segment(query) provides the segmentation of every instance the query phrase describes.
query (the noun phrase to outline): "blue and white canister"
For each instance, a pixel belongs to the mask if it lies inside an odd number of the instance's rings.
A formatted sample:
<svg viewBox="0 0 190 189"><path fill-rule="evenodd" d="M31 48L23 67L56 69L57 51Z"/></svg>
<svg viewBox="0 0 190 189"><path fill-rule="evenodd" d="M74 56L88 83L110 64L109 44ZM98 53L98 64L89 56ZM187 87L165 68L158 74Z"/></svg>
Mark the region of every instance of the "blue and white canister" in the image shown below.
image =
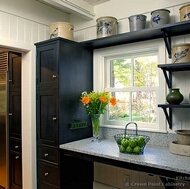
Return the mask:
<svg viewBox="0 0 190 189"><path fill-rule="evenodd" d="M166 9L157 9L159 10L155 10L151 12L151 23L152 27L161 26L165 24L168 24L170 20L170 11Z"/></svg>
<svg viewBox="0 0 190 189"><path fill-rule="evenodd" d="M180 15L180 21L183 21L190 20L190 4L186 4L188 5L185 5L179 8L181 9L179 9Z"/></svg>
<svg viewBox="0 0 190 189"><path fill-rule="evenodd" d="M177 44L173 45L172 50L172 63L183 63L188 62L189 64L190 60L190 44L186 43L182 44Z"/></svg>
<svg viewBox="0 0 190 189"><path fill-rule="evenodd" d="M118 30L118 23L116 18L115 17L107 16L105 17L101 17L96 20L97 24L97 38L105 37L117 34Z"/></svg>

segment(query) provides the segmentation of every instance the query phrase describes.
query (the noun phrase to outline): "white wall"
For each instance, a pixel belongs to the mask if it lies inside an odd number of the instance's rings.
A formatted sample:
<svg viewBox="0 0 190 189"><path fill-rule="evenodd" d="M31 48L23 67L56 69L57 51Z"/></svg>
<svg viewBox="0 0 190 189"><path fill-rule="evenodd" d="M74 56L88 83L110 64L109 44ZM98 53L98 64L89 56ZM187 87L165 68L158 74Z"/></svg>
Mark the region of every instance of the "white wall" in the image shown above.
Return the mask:
<svg viewBox="0 0 190 189"><path fill-rule="evenodd" d="M35 60L36 62L35 53L36 49L35 48L34 43L45 40L45 39L49 39L49 23L56 21L69 21L70 18L69 15L45 5L35 0L1 0L0 7L0 47L5 47L9 49L21 52L23 57L22 60L22 145L23 177L23 189L36 189L36 118L35 114L36 102L35 94L36 94L35 84L36 79Z"/></svg>

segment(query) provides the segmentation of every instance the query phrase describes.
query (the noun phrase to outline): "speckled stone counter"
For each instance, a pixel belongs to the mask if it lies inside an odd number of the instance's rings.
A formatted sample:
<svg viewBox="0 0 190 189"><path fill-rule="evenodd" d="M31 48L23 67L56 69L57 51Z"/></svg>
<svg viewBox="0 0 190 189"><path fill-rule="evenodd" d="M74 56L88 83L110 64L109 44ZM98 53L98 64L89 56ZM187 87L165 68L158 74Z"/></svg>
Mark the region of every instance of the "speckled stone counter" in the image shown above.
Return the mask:
<svg viewBox="0 0 190 189"><path fill-rule="evenodd" d="M67 153L71 152L73 156L80 154L82 158L89 160L102 162L110 164L117 165L117 161L119 166L124 166L124 168L130 167L130 169L139 170L164 176L169 177L174 179L185 180L190 182L190 157L177 155L170 153L168 147L153 146L147 144L144 150L144 154L140 155L136 155L126 154L120 153L117 145L115 141L111 139L103 139L99 142L92 142L92 138L89 138L77 141L60 145L60 149Z"/></svg>

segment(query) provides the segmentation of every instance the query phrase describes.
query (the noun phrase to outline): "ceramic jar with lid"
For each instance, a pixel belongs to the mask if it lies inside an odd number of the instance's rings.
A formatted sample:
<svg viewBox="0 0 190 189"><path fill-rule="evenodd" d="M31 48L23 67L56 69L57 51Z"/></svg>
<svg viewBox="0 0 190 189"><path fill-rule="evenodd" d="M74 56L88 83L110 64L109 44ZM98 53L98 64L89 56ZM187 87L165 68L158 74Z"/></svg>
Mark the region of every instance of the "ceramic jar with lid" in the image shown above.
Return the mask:
<svg viewBox="0 0 190 189"><path fill-rule="evenodd" d="M190 62L190 45L189 43L185 43L183 44L177 44L173 45L172 50L172 63L179 63Z"/></svg>
<svg viewBox="0 0 190 189"><path fill-rule="evenodd" d="M185 5L179 8L181 9L179 9L180 15L180 21L183 21L190 20L190 4L186 4L188 5Z"/></svg>
<svg viewBox="0 0 190 189"><path fill-rule="evenodd" d="M109 16L105 16L107 17L101 17L96 20L97 24L97 38L105 37L117 34L118 30L118 23L116 18Z"/></svg>
<svg viewBox="0 0 190 189"><path fill-rule="evenodd" d="M74 40L74 33L73 35L74 26L71 24L67 22L54 22L50 24L50 39L53 38L60 37L65 38L70 40Z"/></svg>
<svg viewBox="0 0 190 189"><path fill-rule="evenodd" d="M166 9L157 9L159 10L155 10L151 12L151 23L152 27L161 26L165 24L168 24L170 20L170 11Z"/></svg>

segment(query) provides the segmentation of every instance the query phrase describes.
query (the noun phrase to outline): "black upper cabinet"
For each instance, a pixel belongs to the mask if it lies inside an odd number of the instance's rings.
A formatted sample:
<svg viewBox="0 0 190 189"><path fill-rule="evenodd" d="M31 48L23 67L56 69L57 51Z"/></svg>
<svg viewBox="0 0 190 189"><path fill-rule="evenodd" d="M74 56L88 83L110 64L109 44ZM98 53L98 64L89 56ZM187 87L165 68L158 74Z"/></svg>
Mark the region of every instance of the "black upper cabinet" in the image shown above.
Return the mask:
<svg viewBox="0 0 190 189"><path fill-rule="evenodd" d="M48 44L44 46L44 45L38 47L37 53L36 78L37 89L43 87L57 87L58 85L58 65L59 45L60 44L56 41L53 42Z"/></svg>
<svg viewBox="0 0 190 189"><path fill-rule="evenodd" d="M20 91L21 89L21 55L20 53L10 52L8 54L8 62L9 78L9 90L12 91Z"/></svg>
<svg viewBox="0 0 190 189"><path fill-rule="evenodd" d="M81 93L84 91L91 91L93 87L93 52L76 42L61 38L56 38L41 42L36 44L37 48L36 82L37 94L37 130L38 144L56 145L75 140L91 136L90 118L87 117L81 102L79 101ZM73 130L69 129L69 124L76 120L81 120L87 123L87 128Z"/></svg>

